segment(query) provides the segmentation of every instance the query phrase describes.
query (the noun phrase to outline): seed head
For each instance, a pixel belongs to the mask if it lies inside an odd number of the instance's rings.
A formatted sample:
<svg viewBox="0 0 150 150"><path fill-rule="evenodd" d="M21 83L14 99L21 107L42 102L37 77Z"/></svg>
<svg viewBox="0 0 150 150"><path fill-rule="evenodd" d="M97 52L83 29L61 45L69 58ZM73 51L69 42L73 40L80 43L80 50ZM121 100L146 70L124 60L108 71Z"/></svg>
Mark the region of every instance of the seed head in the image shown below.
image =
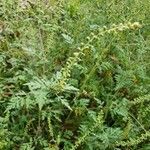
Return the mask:
<svg viewBox="0 0 150 150"><path fill-rule="evenodd" d="M135 22L131 25L135 28L133 29L141 28L142 26L139 22Z"/></svg>

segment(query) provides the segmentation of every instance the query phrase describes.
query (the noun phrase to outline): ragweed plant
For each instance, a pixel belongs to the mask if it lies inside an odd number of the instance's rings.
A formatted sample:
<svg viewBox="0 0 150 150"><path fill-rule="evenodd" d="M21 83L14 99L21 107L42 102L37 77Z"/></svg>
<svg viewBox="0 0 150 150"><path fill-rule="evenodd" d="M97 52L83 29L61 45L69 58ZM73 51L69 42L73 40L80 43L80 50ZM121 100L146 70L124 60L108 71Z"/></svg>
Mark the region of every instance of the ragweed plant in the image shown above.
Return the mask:
<svg viewBox="0 0 150 150"><path fill-rule="evenodd" d="M97 116L95 121L93 125L94 126L92 126L88 129L89 130L84 133L83 134L82 136L78 138L78 139L75 143L75 145L70 149L73 150L74 150L78 148L81 144L85 142L87 137L91 134L93 133L96 128L102 128L103 124L103 113L101 110L98 114L98 116Z"/></svg>
<svg viewBox="0 0 150 150"><path fill-rule="evenodd" d="M67 85L67 81L68 79L71 75L71 71L74 66L82 59L81 57L85 55L84 52L84 51L92 46L92 42L96 39L98 40L99 36L104 36L107 32L108 34L112 33L116 33L122 31L129 29L134 30L141 28L142 26L139 22L135 22L133 23L129 22L124 24L121 23L118 25L113 24L111 28L110 29L105 26L101 29L102 28L98 29L98 33L94 34L93 31L90 36L86 37L87 41L87 43L80 43L81 47L78 47L78 52L75 52L73 57L69 57L66 63L66 66L63 68L58 72L57 73L55 78L54 87L55 90L60 91L58 90L62 91L64 90L66 85ZM90 74L96 69L95 66L94 66L91 72L85 80L82 86L83 89L84 87L84 85L88 79L89 77L90 79Z"/></svg>
<svg viewBox="0 0 150 150"><path fill-rule="evenodd" d="M0 1L0 115L0 149L5 150L15 149L16 150L78 150L111 150L116 149L124 150L128 149L135 150L139 149L142 150L150 149L149 140L150 118L149 93L150 89L149 84L150 78L149 66L150 32L149 28L150 22L150 4L149 0L137 1L138 0L129 1L119 0L106 1L100 0L93 1L77 0L72 0L68 1L64 0L45 0L41 1L29 0L9 0L5 1Z"/></svg>

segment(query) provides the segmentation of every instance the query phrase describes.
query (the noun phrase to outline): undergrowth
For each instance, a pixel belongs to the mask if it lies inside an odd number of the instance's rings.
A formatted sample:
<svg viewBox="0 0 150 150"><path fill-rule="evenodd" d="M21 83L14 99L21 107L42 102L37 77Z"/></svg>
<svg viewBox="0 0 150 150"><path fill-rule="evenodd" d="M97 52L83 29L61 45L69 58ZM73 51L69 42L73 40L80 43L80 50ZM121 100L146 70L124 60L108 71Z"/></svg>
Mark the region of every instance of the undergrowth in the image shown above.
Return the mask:
<svg viewBox="0 0 150 150"><path fill-rule="evenodd" d="M2 0L0 3L0 115L0 149L3 150L150 150L150 93L150 66L149 61L150 51L150 4L149 0L145 0L141 1L137 0L94 0L96 1L88 0L39 0L35 1L27 0Z"/></svg>

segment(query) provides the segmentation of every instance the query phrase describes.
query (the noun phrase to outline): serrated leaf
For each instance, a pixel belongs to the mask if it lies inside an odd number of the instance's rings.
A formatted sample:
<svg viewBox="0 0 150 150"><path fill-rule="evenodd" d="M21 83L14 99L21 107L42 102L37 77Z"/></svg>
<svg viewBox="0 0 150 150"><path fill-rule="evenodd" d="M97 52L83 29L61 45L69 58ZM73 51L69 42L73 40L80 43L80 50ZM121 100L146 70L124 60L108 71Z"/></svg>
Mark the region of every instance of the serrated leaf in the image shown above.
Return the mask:
<svg viewBox="0 0 150 150"><path fill-rule="evenodd" d="M68 108L68 109L72 111L72 109L69 104L67 100L62 97L58 97L58 99L61 103L63 105Z"/></svg>
<svg viewBox="0 0 150 150"><path fill-rule="evenodd" d="M74 40L68 35L66 34L62 34L63 37L67 43L72 44Z"/></svg>
<svg viewBox="0 0 150 150"><path fill-rule="evenodd" d="M75 87L70 85L66 85L64 89L68 91L71 91L76 92L80 90Z"/></svg>

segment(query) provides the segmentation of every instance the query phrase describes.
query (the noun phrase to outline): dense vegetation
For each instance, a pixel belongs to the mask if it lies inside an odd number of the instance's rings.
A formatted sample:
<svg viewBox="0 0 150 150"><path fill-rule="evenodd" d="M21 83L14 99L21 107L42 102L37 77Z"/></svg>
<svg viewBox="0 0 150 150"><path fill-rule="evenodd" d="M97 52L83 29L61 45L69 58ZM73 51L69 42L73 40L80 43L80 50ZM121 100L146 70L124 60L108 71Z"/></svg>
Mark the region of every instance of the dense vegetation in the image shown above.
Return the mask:
<svg viewBox="0 0 150 150"><path fill-rule="evenodd" d="M150 150L150 143L150 77L150 0L52 0L48 1L14 0L1 0L0 3L0 149L3 150Z"/></svg>

